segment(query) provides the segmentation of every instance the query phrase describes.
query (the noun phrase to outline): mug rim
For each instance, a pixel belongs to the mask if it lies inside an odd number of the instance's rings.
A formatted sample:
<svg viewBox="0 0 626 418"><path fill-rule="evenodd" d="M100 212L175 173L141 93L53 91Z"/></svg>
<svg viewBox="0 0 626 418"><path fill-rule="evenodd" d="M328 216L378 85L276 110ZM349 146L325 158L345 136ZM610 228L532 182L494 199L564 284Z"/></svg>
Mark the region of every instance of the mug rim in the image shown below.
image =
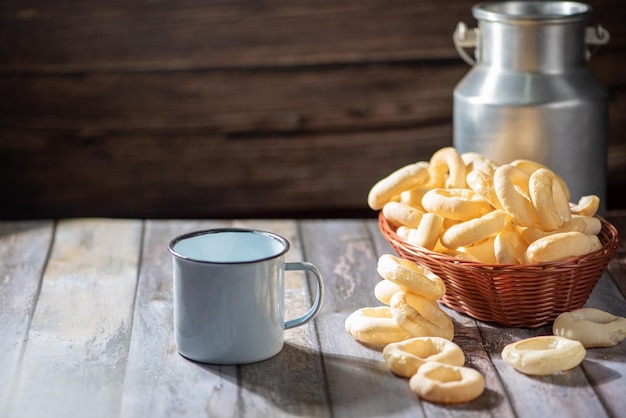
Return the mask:
<svg viewBox="0 0 626 418"><path fill-rule="evenodd" d="M169 252L174 256L180 259L192 262L200 263L204 264L223 265L251 264L269 260L281 257L289 251L290 247L290 242L282 236L273 232L251 228L229 227L223 227L221 228L213 228L193 231L179 235L170 240L168 247ZM199 236L224 232L247 233L262 235L279 242L283 245L283 249L277 253L266 257L258 258L252 260L232 261L215 261L199 259L184 255L176 251L174 248L176 244L182 241Z"/></svg>

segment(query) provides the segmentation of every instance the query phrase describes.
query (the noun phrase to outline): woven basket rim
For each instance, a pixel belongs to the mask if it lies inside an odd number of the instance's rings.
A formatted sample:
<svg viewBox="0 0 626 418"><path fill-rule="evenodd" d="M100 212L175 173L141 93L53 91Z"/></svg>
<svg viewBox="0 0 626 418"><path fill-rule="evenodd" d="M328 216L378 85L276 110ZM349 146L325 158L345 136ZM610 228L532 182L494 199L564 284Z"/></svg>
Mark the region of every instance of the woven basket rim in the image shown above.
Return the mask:
<svg viewBox="0 0 626 418"><path fill-rule="evenodd" d="M466 266L469 268L478 268L487 269L495 271L504 269L509 272L535 270L540 270L569 267L578 264L582 261L588 259L593 259L597 257L603 258L608 252L612 255L618 246L620 241L618 232L616 228L602 217L598 215L593 216L600 220L602 227L600 239L601 239L602 247L596 251L583 255L555 261L529 264L494 264L458 258L411 244L396 234L396 230L383 215L380 211L378 217L380 231L386 239L391 241L397 246L408 252L429 257L443 263L453 263L460 266ZM609 240L602 241L603 234L606 230L609 236Z"/></svg>

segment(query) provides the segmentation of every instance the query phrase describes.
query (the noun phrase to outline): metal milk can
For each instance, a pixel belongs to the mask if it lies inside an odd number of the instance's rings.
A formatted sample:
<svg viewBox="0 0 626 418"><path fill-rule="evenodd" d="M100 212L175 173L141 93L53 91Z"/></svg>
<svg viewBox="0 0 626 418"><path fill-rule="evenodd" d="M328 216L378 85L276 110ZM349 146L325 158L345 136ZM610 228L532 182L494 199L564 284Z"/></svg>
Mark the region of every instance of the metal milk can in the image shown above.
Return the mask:
<svg viewBox="0 0 626 418"><path fill-rule="evenodd" d="M588 70L587 62L591 55L590 47L606 44L610 38L608 32L601 27L585 27L592 8L584 3L555 1L480 2L471 9L479 27L470 29L462 22L458 24L453 39L458 52L473 67L454 89L453 128L453 144L461 153L471 151L478 152L501 164L518 159L529 159L543 163L565 179L572 193L571 202L577 202L582 195L595 194L601 198L600 214L604 212L606 199L607 132L608 114L608 94ZM474 47L474 59L465 49Z"/></svg>

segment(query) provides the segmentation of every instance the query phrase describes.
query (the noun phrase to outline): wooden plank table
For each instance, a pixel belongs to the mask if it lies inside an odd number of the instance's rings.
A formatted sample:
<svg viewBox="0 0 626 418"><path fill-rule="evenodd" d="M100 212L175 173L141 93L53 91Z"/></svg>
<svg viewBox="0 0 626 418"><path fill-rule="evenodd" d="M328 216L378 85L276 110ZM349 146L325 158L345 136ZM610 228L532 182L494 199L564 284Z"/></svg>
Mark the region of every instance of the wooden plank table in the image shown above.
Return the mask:
<svg viewBox="0 0 626 418"><path fill-rule="evenodd" d="M379 255L392 251L380 234L375 219L202 221L91 219L67 219L55 221L0 221L0 417L249 417L308 416L347 417L483 417L617 417L626 415L626 342L611 348L589 349L582 365L570 371L543 377L530 377L517 372L500 359L503 346L521 338L552 333L550 327L535 329L514 329L481 322L445 308L455 322L455 341L465 352L468 366L478 369L486 377L486 390L479 399L465 404L446 406L420 401L409 389L407 380L390 374L382 361L381 353L358 344L344 330L345 317L358 308L378 305L372 290L379 279L375 267ZM286 345L278 356L263 362L238 367L205 365L188 361L176 352L172 334L171 258L165 247L173 236L192 230L229 225L262 228L282 234L293 243L287 259L315 262L325 277L326 299L321 314L309 325L286 331ZM626 317L626 247L622 245L586 304ZM303 313L310 303L311 291L302 273L289 273L287 283L287 318ZM626 232L626 211L608 213L608 218L624 236Z"/></svg>

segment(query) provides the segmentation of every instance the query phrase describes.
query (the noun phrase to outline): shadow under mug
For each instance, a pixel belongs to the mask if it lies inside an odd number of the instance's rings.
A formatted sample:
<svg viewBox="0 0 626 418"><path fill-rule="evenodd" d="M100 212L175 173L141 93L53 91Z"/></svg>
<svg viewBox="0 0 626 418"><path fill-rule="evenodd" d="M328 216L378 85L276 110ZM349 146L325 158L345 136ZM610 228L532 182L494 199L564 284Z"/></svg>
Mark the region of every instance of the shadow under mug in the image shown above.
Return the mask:
<svg viewBox="0 0 626 418"><path fill-rule="evenodd" d="M184 357L199 362L215 364L242 364L265 360L279 353L284 345L284 330L306 324L318 314L323 304L324 288L322 276L316 266L307 262L285 262L285 255L290 247L288 240L274 233L252 229L234 228L221 228L193 232L176 237L169 242L168 249L173 257L173 268L174 330L177 349ZM316 277L317 290L315 300L311 308L303 316L284 322L284 281L285 271L300 270L310 272Z"/></svg>

